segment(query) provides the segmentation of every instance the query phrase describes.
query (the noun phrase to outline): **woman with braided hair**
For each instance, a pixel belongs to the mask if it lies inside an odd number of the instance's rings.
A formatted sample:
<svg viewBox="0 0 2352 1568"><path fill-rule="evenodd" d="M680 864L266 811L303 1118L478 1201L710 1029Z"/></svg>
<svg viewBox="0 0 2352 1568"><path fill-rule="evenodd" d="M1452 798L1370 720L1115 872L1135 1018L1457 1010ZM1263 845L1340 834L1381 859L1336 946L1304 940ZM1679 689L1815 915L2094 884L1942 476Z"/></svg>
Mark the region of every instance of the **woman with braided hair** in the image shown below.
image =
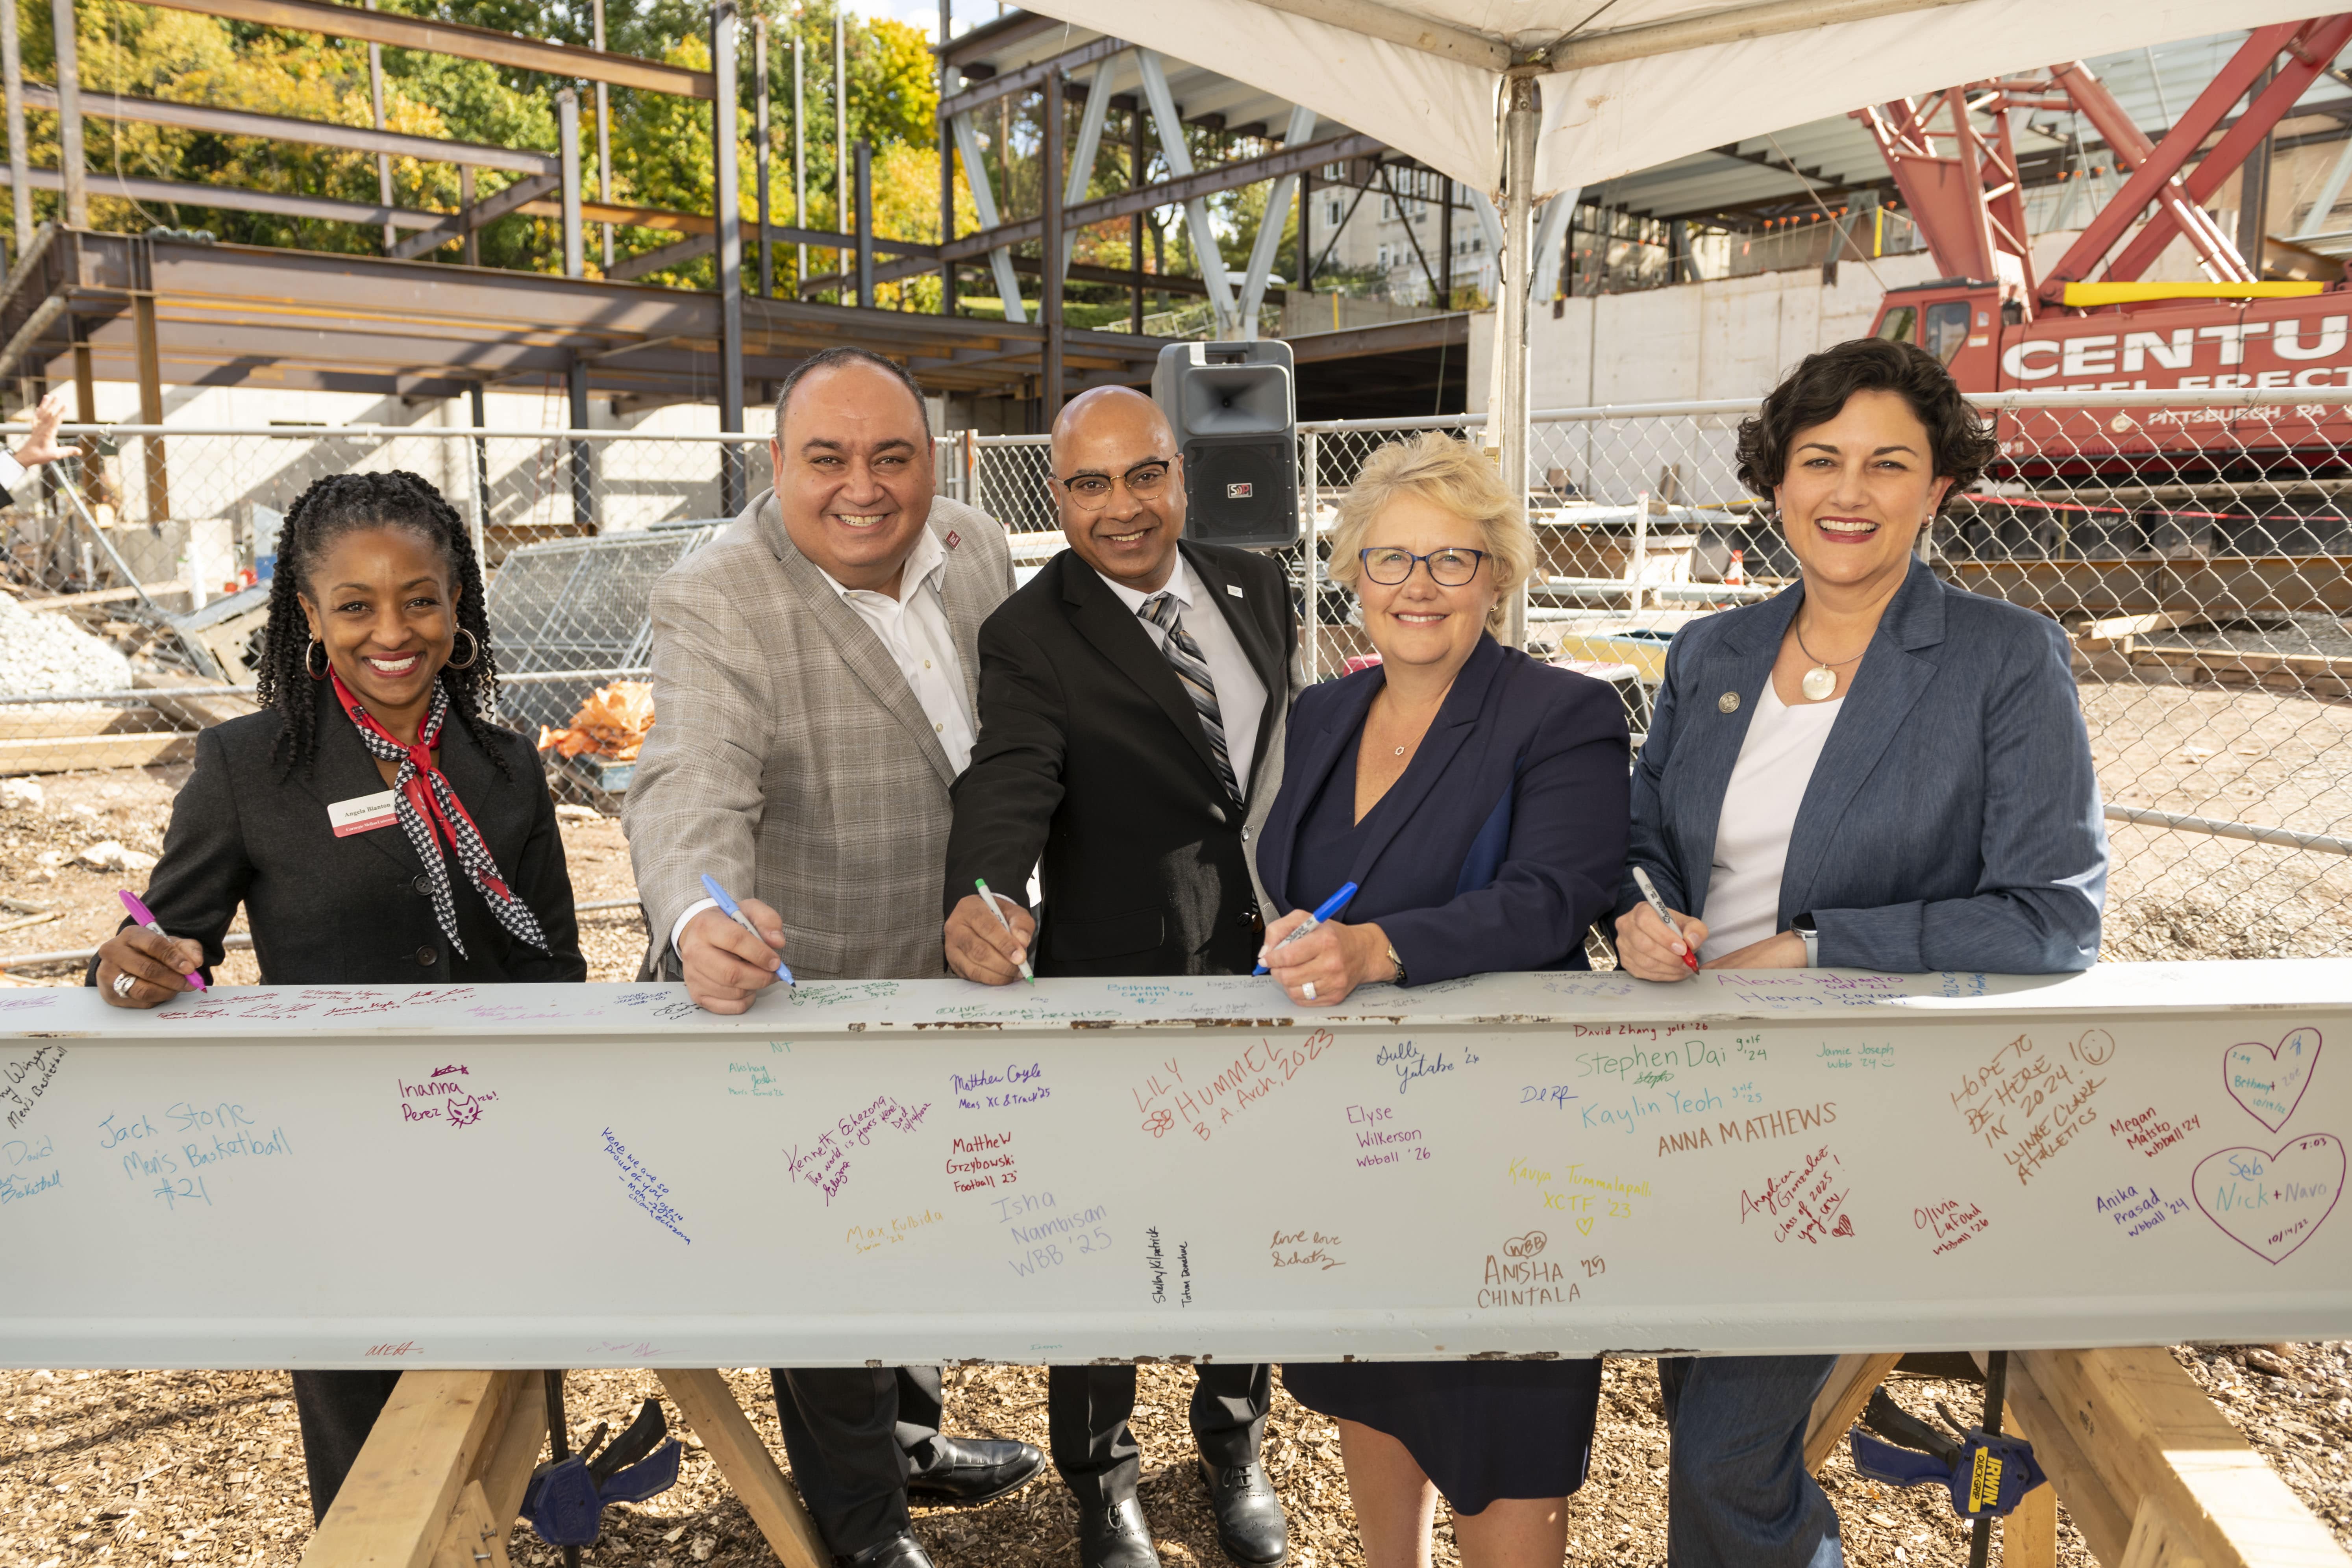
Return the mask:
<svg viewBox="0 0 2352 1568"><path fill-rule="evenodd" d="M413 473L340 474L312 484L283 521L257 693L264 709L202 731L144 899L167 937L128 922L98 952L87 979L115 1006L152 1008L190 987L187 977L220 963L223 939L242 903L265 985L584 981L571 885L543 769L530 741L490 721L496 678L479 566L462 520L433 487ZM294 1373L314 1513L323 1517L397 1380L394 1371Z"/></svg>

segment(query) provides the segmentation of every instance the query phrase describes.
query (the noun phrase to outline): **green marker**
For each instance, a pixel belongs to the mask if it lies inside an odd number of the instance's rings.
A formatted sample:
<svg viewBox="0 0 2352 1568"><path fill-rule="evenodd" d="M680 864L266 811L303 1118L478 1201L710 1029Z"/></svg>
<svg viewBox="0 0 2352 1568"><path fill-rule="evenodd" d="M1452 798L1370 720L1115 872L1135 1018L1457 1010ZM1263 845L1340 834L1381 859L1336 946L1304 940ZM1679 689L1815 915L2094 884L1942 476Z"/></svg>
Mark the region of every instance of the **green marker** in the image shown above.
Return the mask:
<svg viewBox="0 0 2352 1568"><path fill-rule="evenodd" d="M1015 934L1008 920L998 903L999 896L993 894L983 879L975 879L975 888L987 907L1009 936ZM1022 978L1034 986L1034 977L1032 968L1025 956L1019 961L1019 969Z"/></svg>

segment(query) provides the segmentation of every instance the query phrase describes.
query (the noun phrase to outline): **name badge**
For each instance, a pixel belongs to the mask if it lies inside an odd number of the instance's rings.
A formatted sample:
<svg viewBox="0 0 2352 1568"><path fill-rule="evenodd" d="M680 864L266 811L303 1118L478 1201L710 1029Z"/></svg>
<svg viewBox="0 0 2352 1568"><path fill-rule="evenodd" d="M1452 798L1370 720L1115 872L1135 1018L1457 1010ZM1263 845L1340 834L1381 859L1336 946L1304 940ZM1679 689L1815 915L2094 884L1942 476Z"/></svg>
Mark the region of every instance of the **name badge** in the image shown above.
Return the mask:
<svg viewBox="0 0 2352 1568"><path fill-rule="evenodd" d="M337 837L347 837L377 829L393 825L396 819L394 791L387 790L330 804L328 807L331 827Z"/></svg>

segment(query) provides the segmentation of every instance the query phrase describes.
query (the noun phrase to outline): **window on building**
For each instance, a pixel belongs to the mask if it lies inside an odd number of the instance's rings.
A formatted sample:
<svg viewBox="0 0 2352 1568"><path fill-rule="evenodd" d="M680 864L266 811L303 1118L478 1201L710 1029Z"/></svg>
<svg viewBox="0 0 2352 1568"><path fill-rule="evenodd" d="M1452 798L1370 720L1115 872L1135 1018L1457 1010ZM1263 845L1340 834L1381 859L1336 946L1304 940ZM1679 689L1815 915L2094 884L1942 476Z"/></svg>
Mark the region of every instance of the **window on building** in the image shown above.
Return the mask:
<svg viewBox="0 0 2352 1568"><path fill-rule="evenodd" d="M1391 198L1384 196L1381 201L1381 216L1382 221L1392 221L1397 216L1395 203Z"/></svg>
<svg viewBox="0 0 2352 1568"><path fill-rule="evenodd" d="M1336 228L1344 221L1343 204L1339 199L1332 199L1327 202L1327 222Z"/></svg>

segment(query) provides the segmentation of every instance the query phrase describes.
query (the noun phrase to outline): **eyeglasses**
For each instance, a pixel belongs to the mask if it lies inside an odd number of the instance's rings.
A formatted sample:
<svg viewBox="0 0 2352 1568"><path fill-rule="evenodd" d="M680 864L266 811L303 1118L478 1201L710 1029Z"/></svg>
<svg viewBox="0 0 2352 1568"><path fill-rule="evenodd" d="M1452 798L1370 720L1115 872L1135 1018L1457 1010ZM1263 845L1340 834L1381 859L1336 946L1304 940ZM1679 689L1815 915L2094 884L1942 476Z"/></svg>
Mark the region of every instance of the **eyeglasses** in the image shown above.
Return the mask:
<svg viewBox="0 0 2352 1568"><path fill-rule="evenodd" d="M1148 503L1157 499L1165 489L1170 474L1170 465L1156 460L1139 464L1119 477L1096 473L1083 473L1066 479L1055 479L1080 509L1090 512L1101 510L1108 505L1115 487L1123 484L1129 495L1138 501Z"/></svg>
<svg viewBox="0 0 2352 1568"><path fill-rule="evenodd" d="M1433 582L1444 587L1465 587L1474 580L1487 552L1448 548L1419 555L1398 547L1377 547L1358 552L1365 576L1374 584L1386 586L1402 585L1411 576L1416 563L1424 564Z"/></svg>

